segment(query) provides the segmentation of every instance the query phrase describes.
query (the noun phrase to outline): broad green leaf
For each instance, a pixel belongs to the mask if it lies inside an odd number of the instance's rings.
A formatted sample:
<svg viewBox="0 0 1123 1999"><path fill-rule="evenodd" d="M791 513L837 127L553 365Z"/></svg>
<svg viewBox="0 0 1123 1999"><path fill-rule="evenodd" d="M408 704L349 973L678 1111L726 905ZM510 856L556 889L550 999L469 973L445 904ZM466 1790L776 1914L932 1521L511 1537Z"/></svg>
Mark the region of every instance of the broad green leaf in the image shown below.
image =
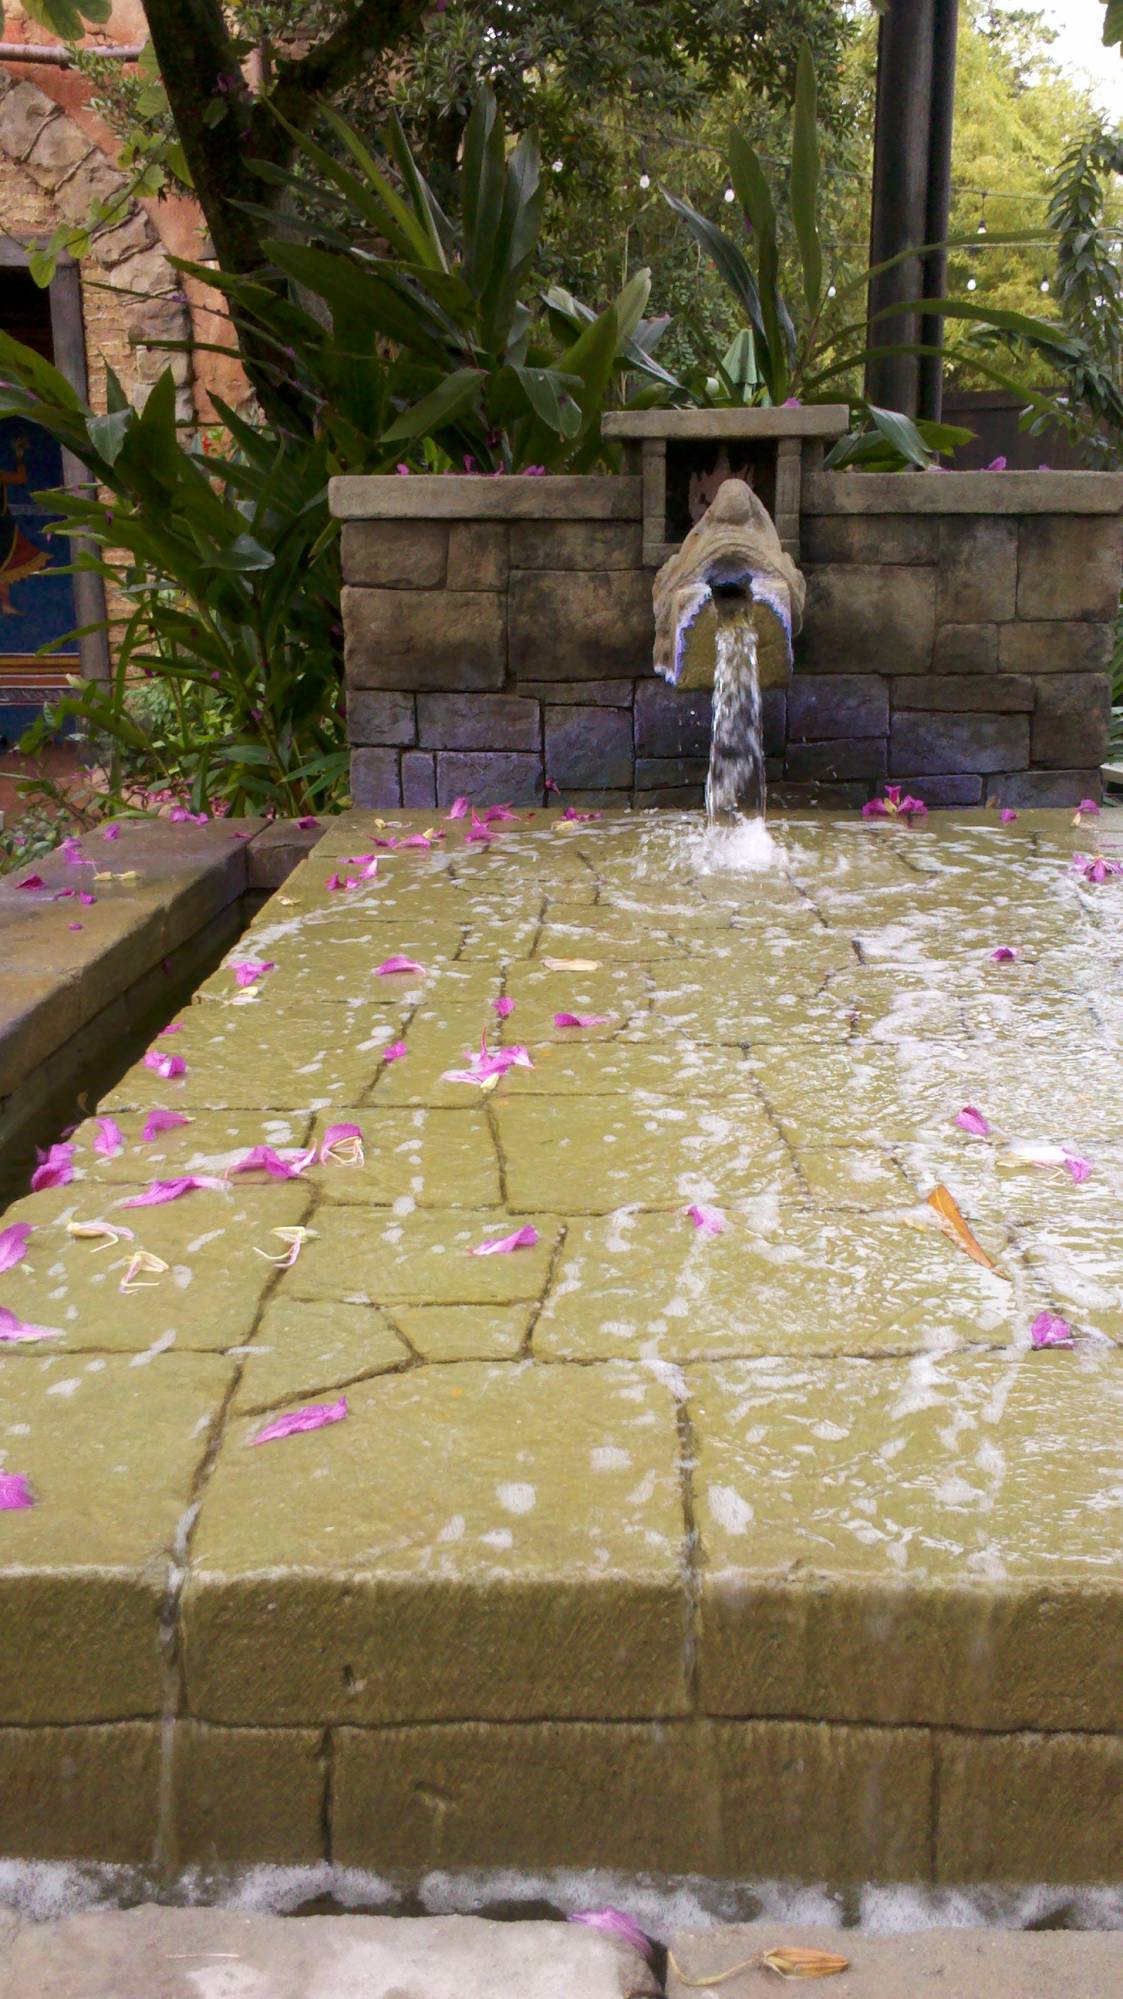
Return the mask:
<svg viewBox="0 0 1123 1999"><path fill-rule="evenodd" d="M86 429L94 450L111 465L115 463L123 446L128 430L135 419L135 411L127 406L87 420Z"/></svg>
<svg viewBox="0 0 1123 1999"><path fill-rule="evenodd" d="M884 409L871 404L867 407L869 416L879 434L907 461L921 470L931 463L933 454L926 446L914 421L903 413Z"/></svg>
<svg viewBox="0 0 1123 1999"><path fill-rule="evenodd" d="M817 130L817 95L814 65L809 42L803 39L798 57L795 99L793 116L790 191L792 218L800 254L805 298L809 311L815 313L819 306L822 289L822 256L818 222L819 156Z"/></svg>
<svg viewBox="0 0 1123 1999"><path fill-rule="evenodd" d="M383 435L383 443L407 442L453 424L479 403L480 393L487 379L484 371L476 369L457 370L428 395L403 414Z"/></svg>
<svg viewBox="0 0 1123 1999"><path fill-rule="evenodd" d="M695 239L710 257L720 275L733 292L743 315L761 344L762 350L768 348L758 288L742 251L716 226L689 205L664 189L664 198L672 209L683 218ZM763 370L768 373L766 352L762 351L760 357Z"/></svg>
<svg viewBox="0 0 1123 1999"><path fill-rule="evenodd" d="M1105 46L1111 46L1123 43L1123 0L1107 0L1102 40Z"/></svg>
<svg viewBox="0 0 1123 1999"><path fill-rule="evenodd" d="M768 182L755 150L739 133L730 134L731 176L740 203L751 224L757 252L757 272L765 344L762 356L769 393L774 403L783 402L788 386L787 359L789 351L781 321L781 303L778 293L778 248L775 209Z"/></svg>

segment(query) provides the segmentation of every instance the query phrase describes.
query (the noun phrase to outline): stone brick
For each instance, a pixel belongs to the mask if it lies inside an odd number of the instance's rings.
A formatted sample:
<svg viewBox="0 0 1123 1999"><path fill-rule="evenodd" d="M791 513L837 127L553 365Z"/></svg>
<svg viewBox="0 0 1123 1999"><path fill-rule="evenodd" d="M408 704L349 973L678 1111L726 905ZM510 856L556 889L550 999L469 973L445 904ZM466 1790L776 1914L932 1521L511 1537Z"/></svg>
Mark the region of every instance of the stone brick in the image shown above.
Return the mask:
<svg viewBox="0 0 1123 1999"><path fill-rule="evenodd" d="M51 1861L95 1860L102 1863L146 1865L150 1860L157 1829L160 1752L158 1723L125 1722L103 1726L0 1728L0 1854L6 1858Z"/></svg>
<svg viewBox="0 0 1123 1999"><path fill-rule="evenodd" d="M15 160L24 160L47 123L59 117L58 108L52 100L30 82L23 81L17 84L7 92L0 103L0 150Z"/></svg>
<svg viewBox="0 0 1123 1999"><path fill-rule="evenodd" d="M791 812L829 809L848 811L860 808L871 796L871 785L864 781L793 782L786 779L768 787L768 807Z"/></svg>
<svg viewBox="0 0 1123 1999"><path fill-rule="evenodd" d="M25 160L26 169L39 184L50 192L93 151L90 140L67 116L46 121Z"/></svg>
<svg viewBox="0 0 1123 1999"><path fill-rule="evenodd" d="M413 745L417 740L417 732L414 695L406 693L360 689L353 689L348 692L347 707L348 736L351 743L362 745Z"/></svg>
<svg viewBox="0 0 1123 1999"><path fill-rule="evenodd" d="M1123 1741L1117 1736L1028 1734L937 1736L935 1745L939 1771L935 1871L939 1882L1040 1882L1046 1880L1085 1884L1118 1881L1118 1857L1123 1844Z"/></svg>
<svg viewBox="0 0 1123 1999"><path fill-rule="evenodd" d="M886 771L886 745L883 737L863 737L855 739L789 743L784 762L784 781L805 781L865 779L878 784L884 779Z"/></svg>
<svg viewBox="0 0 1123 1999"><path fill-rule="evenodd" d="M409 750L403 753L401 771L403 807L427 810L436 806L436 777L434 756L429 752Z"/></svg>
<svg viewBox="0 0 1123 1999"><path fill-rule="evenodd" d="M69 178L59 186L54 195L54 203L64 219L77 225L84 225L95 202L108 202L120 194L127 184L125 176L115 169L104 155L96 152L87 158ZM122 207L122 217L131 211Z"/></svg>
<svg viewBox="0 0 1123 1999"><path fill-rule="evenodd" d="M808 595L803 634L797 643L797 658L804 670L819 673L852 673L856 665L878 672L919 674L929 672L935 628L935 571L901 565L856 564L851 566L833 565L807 569Z"/></svg>
<svg viewBox="0 0 1123 1999"><path fill-rule="evenodd" d="M419 742L438 749L509 749L538 751L541 745L539 703L502 694L442 694L423 694L418 697Z"/></svg>
<svg viewBox="0 0 1123 1999"><path fill-rule="evenodd" d="M112 268L139 250L149 247L156 239L156 233L145 211L135 206L117 225L103 230L94 238L93 253L99 263L108 268Z"/></svg>
<svg viewBox="0 0 1123 1999"><path fill-rule="evenodd" d="M701 809L704 803L704 788L701 784L694 786L671 786L650 790L636 790L633 801L636 810L665 809L683 811L693 811Z"/></svg>
<svg viewBox="0 0 1123 1999"><path fill-rule="evenodd" d="M170 292L177 288L178 280L171 268L162 245L156 245L125 259L108 273L106 282L111 288L145 296Z"/></svg>
<svg viewBox="0 0 1123 1999"><path fill-rule="evenodd" d="M547 775L565 791L572 786L614 788L632 783L633 761L632 718L625 710L565 705L545 708L545 754Z"/></svg>
<svg viewBox="0 0 1123 1999"><path fill-rule="evenodd" d="M1025 770L997 776L987 782L987 804L1001 807L1054 809L1077 806L1083 798L1090 797L1099 802L1102 790L1102 773L1097 769Z"/></svg>
<svg viewBox="0 0 1123 1999"><path fill-rule="evenodd" d="M644 571L602 570L579 571L512 571L509 601L509 653L512 672L525 679L598 680L620 674L637 675L649 672L654 632L650 583Z"/></svg>
<svg viewBox="0 0 1123 1999"><path fill-rule="evenodd" d="M398 753L390 748L360 748L351 750L351 785L353 805L358 808L375 808L401 806L401 792Z"/></svg>
<svg viewBox="0 0 1123 1999"><path fill-rule="evenodd" d="M937 627L932 667L936 674L978 674L996 671L999 658L999 633L997 625L984 623L946 623ZM1004 637L1018 628L1009 623L1001 628Z"/></svg>
<svg viewBox="0 0 1123 1999"><path fill-rule="evenodd" d="M443 752L437 755L437 802L442 807L448 806L458 795L466 795L476 804L509 802L516 804L541 804L543 797L542 758L521 753Z"/></svg>
<svg viewBox="0 0 1123 1999"><path fill-rule="evenodd" d="M908 677L892 683L894 700L911 709L969 712L1029 712L1035 705L1035 682L1027 676L995 674Z"/></svg>
<svg viewBox="0 0 1123 1999"><path fill-rule="evenodd" d="M704 786L708 771L708 759L683 757L671 759L636 759L634 783L637 792L649 792L657 789L678 788L685 786Z"/></svg>
<svg viewBox="0 0 1123 1999"><path fill-rule="evenodd" d="M346 586L342 592L346 661L349 680L359 686L429 690L499 689L505 678L506 628L504 599L499 593L362 589Z"/></svg>
<svg viewBox="0 0 1123 1999"><path fill-rule="evenodd" d="M1123 554L1123 521L1117 516L1054 516L1022 519L1017 610L1023 618L1102 622L1113 618L1118 608Z"/></svg>
<svg viewBox="0 0 1123 1999"><path fill-rule="evenodd" d="M586 522L513 521L510 530L510 559L512 568L531 570L586 570L639 569L642 563L642 528L639 522L590 521Z"/></svg>
<svg viewBox="0 0 1123 1999"><path fill-rule="evenodd" d="M344 523L341 542L342 573L345 583L375 587L422 589L440 588L446 581L449 530L445 523L433 521L374 521Z"/></svg>
<svg viewBox="0 0 1123 1999"><path fill-rule="evenodd" d="M1032 727L1032 763L1048 767L1071 768L1081 765L1098 766L1107 757L1110 729L1110 681L1106 675L1053 673L1037 681L1037 698Z"/></svg>
<svg viewBox="0 0 1123 1999"><path fill-rule="evenodd" d="M1029 763L1029 720L1024 716L933 714L901 709L895 713L889 749L890 776L931 773L976 774L1023 768Z"/></svg>
<svg viewBox="0 0 1123 1999"><path fill-rule="evenodd" d="M602 681L554 682L518 681L518 691L522 697L556 703L576 703L615 707L631 707L637 683L629 677Z"/></svg>
<svg viewBox="0 0 1123 1999"><path fill-rule="evenodd" d="M1058 672L1104 672L1110 670L1113 648L1113 628L1109 623L1031 622L1020 619L1002 628L999 641L999 664L1003 672L1039 674Z"/></svg>
<svg viewBox="0 0 1123 1999"><path fill-rule="evenodd" d="M508 528L506 522L455 522L449 529L447 585L452 590L504 590L508 581Z"/></svg>
<svg viewBox="0 0 1123 1999"><path fill-rule="evenodd" d="M835 675L817 677L795 676L788 690L787 727L789 737L796 742L884 735L888 729L888 692L885 680L875 675Z"/></svg>
<svg viewBox="0 0 1123 1999"><path fill-rule="evenodd" d="M940 622L1000 622L1014 618L1018 576L1018 522L980 515L941 519L939 526L938 615Z"/></svg>
<svg viewBox="0 0 1123 1999"><path fill-rule="evenodd" d="M809 1722L739 1721L711 1723L705 1738L712 1760L707 1787L719 1802L721 1873L727 1878L898 1882L925 1877L930 1863L932 1754L930 1739L922 1730L824 1726ZM879 1806L885 1795L895 1800L891 1826ZM743 1990L765 1989L758 1972Z"/></svg>
<svg viewBox="0 0 1123 1999"><path fill-rule="evenodd" d="M567 791L563 804L583 809L590 808L628 810L631 806L631 791L599 788L589 789L579 788Z"/></svg>
<svg viewBox="0 0 1123 1999"><path fill-rule="evenodd" d="M635 744L637 756L649 758L708 756L711 724L712 696L710 689L680 690L659 679L650 677L635 684Z"/></svg>
<svg viewBox="0 0 1123 1999"><path fill-rule="evenodd" d="M762 690L762 731L763 745L766 755L781 754L787 740L788 688L774 687Z"/></svg>
<svg viewBox="0 0 1123 1999"><path fill-rule="evenodd" d="M286 1865L312 1864L323 1858L323 1810L325 1775L322 1734L312 1730L255 1728L229 1729L180 1720L175 1727L172 1749L172 1780L177 1864L181 1867L223 1868L263 1862Z"/></svg>
<svg viewBox="0 0 1123 1999"><path fill-rule="evenodd" d="M979 805L983 798L984 781L982 777L969 774L926 773L918 776L901 774L899 781L904 791L920 797L927 806L939 808Z"/></svg>
<svg viewBox="0 0 1123 1999"><path fill-rule="evenodd" d="M881 516L806 515L802 523L803 556L808 563L916 564L935 563L938 555L938 526L935 520L897 514Z"/></svg>

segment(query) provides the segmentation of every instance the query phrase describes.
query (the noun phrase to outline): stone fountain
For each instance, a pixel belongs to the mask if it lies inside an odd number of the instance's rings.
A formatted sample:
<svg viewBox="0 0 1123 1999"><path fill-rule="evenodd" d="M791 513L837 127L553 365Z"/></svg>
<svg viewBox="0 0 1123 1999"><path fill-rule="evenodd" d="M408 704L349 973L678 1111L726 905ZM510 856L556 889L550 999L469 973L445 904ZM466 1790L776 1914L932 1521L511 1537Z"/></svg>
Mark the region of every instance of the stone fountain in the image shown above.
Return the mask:
<svg viewBox="0 0 1123 1999"><path fill-rule="evenodd" d="M768 510L745 481L733 478L724 481L710 507L658 572L653 587L655 622L654 666L669 683L684 688L713 687L713 721L705 806L712 823L732 823L742 816L764 813L765 781L761 720L761 688L786 684L792 673L792 639L799 629L805 597L805 579L783 549Z"/></svg>

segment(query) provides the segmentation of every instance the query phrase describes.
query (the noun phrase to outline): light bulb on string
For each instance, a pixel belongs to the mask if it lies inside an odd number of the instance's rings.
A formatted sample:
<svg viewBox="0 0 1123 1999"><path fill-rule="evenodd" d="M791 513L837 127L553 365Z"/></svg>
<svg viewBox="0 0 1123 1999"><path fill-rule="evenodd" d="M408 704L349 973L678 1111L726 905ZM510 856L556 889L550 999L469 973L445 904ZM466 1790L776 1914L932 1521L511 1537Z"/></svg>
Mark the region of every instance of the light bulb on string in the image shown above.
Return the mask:
<svg viewBox="0 0 1123 1999"><path fill-rule="evenodd" d="M564 166L564 162L559 158L553 161L552 166L552 170L555 174L562 173Z"/></svg>
<svg viewBox="0 0 1123 1999"><path fill-rule="evenodd" d="M735 199L735 190L731 187L727 187L724 191L724 199L726 203L733 203Z"/></svg>
<svg viewBox="0 0 1123 1999"><path fill-rule="evenodd" d="M974 292L977 288L977 281L973 276L967 280L966 286L967 292Z"/></svg>
<svg viewBox="0 0 1123 1999"><path fill-rule="evenodd" d="M834 298L837 294L837 288L833 283L827 286L827 298Z"/></svg>
<svg viewBox="0 0 1123 1999"><path fill-rule="evenodd" d="M1051 289L1050 282L1047 276L1043 276L1041 280L1039 288L1042 294L1048 294Z"/></svg>
<svg viewBox="0 0 1123 1999"><path fill-rule="evenodd" d="M638 184L641 190L647 190L650 186L650 176L645 172L640 174Z"/></svg>

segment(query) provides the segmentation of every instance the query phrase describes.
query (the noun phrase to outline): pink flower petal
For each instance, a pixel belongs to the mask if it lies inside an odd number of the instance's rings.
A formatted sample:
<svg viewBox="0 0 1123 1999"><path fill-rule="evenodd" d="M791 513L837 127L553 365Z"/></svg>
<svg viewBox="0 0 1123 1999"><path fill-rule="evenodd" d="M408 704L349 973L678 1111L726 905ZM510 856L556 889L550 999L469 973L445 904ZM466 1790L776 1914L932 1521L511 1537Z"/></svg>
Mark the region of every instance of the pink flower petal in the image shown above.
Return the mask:
<svg viewBox="0 0 1123 1999"><path fill-rule="evenodd" d="M311 1405L276 1418L249 1440L252 1445L260 1445L272 1441L283 1439L295 1434L311 1432L345 1419L348 1413L346 1397L342 1395L336 1403Z"/></svg>
<svg viewBox="0 0 1123 1999"><path fill-rule="evenodd" d="M82 923L74 921L68 924L67 927L69 932L78 932L82 931L83 927Z"/></svg>
<svg viewBox="0 0 1123 1999"><path fill-rule="evenodd" d="M567 806L562 814L563 821L584 823L599 820L604 814L599 810L581 811L572 806Z"/></svg>
<svg viewBox="0 0 1123 1999"><path fill-rule="evenodd" d="M184 1058L176 1054L170 1054L151 1048L144 1056L144 1066L166 1080L185 1075L187 1066Z"/></svg>
<svg viewBox="0 0 1123 1999"><path fill-rule="evenodd" d="M364 1161L363 1138L361 1128L355 1123L336 1123L327 1128L320 1145L320 1159L325 1165L330 1159L340 1163L363 1165Z"/></svg>
<svg viewBox="0 0 1123 1999"><path fill-rule="evenodd" d="M462 819L468 814L470 800L465 796L460 796L454 799L447 817L451 821Z"/></svg>
<svg viewBox="0 0 1123 1999"><path fill-rule="evenodd" d="M991 1128L983 1114L974 1107L966 1106L956 1115L955 1124L972 1135L981 1137L989 1135Z"/></svg>
<svg viewBox="0 0 1123 1999"><path fill-rule="evenodd" d="M1001 822L1007 824L1015 822L1018 817L1017 811L1008 807L1002 810L1000 816Z"/></svg>
<svg viewBox="0 0 1123 1999"><path fill-rule="evenodd" d="M535 1246L539 1240L538 1232L533 1224L526 1224L508 1236L501 1238L491 1238L470 1249L468 1253L474 1257L482 1257L497 1254L509 1254L521 1248Z"/></svg>
<svg viewBox="0 0 1123 1999"><path fill-rule="evenodd" d="M0 1232L0 1272L7 1271L19 1263L26 1253L27 1242L32 1230L32 1225L27 1223L15 1223Z"/></svg>
<svg viewBox="0 0 1123 1999"><path fill-rule="evenodd" d="M286 1160L270 1145L260 1145L253 1148L238 1162L227 1169L230 1175L253 1171L264 1171L273 1177L287 1180L299 1177L316 1159L317 1147L298 1154L291 1160Z"/></svg>
<svg viewBox="0 0 1123 1999"><path fill-rule="evenodd" d="M84 865L84 859L79 841L76 836L69 836L60 843L59 854L68 865Z"/></svg>
<svg viewBox="0 0 1123 1999"><path fill-rule="evenodd" d="M99 1127L99 1134L93 1143L93 1151L100 1156L111 1159L124 1149L125 1141L120 1128L112 1117L104 1116L95 1120Z"/></svg>
<svg viewBox="0 0 1123 1999"><path fill-rule="evenodd" d="M32 892L43 891L47 886L42 877L32 874L14 885L18 888Z"/></svg>
<svg viewBox="0 0 1123 1999"><path fill-rule="evenodd" d="M582 1029L607 1024L614 1018L610 1014L579 1014L567 1012L558 1012L554 1014L555 1027L566 1029L571 1028Z"/></svg>
<svg viewBox="0 0 1123 1999"><path fill-rule="evenodd" d="M175 1022L169 1024L158 1031L160 1036L169 1036L183 1030L183 1023Z"/></svg>
<svg viewBox="0 0 1123 1999"><path fill-rule="evenodd" d="M861 817L868 818L883 817L888 816L888 811L883 799L876 798L866 802L861 809Z"/></svg>
<svg viewBox="0 0 1123 1999"><path fill-rule="evenodd" d="M0 1511L20 1510L33 1507L36 1503L27 1476L22 1474L0 1472Z"/></svg>
<svg viewBox="0 0 1123 1999"><path fill-rule="evenodd" d="M1017 953L1016 948L1001 946L992 951L991 955L992 961L1003 963L1016 961Z"/></svg>
<svg viewBox="0 0 1123 1999"><path fill-rule="evenodd" d="M167 1204L194 1190L204 1188L214 1189L223 1186L222 1180L211 1176L198 1176L190 1175L174 1179L154 1181L143 1193L123 1201L120 1205L127 1208L153 1206Z"/></svg>
<svg viewBox="0 0 1123 1999"><path fill-rule="evenodd" d="M7 1308L0 1307L0 1343L13 1343L32 1342L61 1336L60 1330L38 1326L24 1321Z"/></svg>
<svg viewBox="0 0 1123 1999"><path fill-rule="evenodd" d="M112 824L103 829L102 837L107 841L117 841L120 837L120 829L116 824Z"/></svg>
<svg viewBox="0 0 1123 1999"><path fill-rule="evenodd" d="M490 824L498 822L513 822L518 820L518 815L509 804L497 804L485 808L482 817L485 824Z"/></svg>
<svg viewBox="0 0 1123 1999"><path fill-rule="evenodd" d="M39 1163L31 1179L31 1191L36 1192L69 1184L73 1178L72 1162L76 1148L71 1144L54 1144L46 1152L38 1151Z"/></svg>
<svg viewBox="0 0 1123 1999"><path fill-rule="evenodd" d="M319 819L313 815L305 815L297 819L296 824L297 828L301 830L307 830L318 827L320 823Z"/></svg>
<svg viewBox="0 0 1123 1999"><path fill-rule="evenodd" d="M1065 1157L1063 1162L1065 1170L1069 1173L1076 1184L1081 1184L1091 1176L1093 1169L1092 1163L1075 1152L1069 1152L1066 1147Z"/></svg>
<svg viewBox="0 0 1123 1999"><path fill-rule="evenodd" d="M692 1204L685 1212L699 1230L705 1233L718 1235L724 1233L727 1225L722 1211L714 1207L702 1204Z"/></svg>
<svg viewBox="0 0 1123 1999"><path fill-rule="evenodd" d="M1098 816L1101 809L1097 802L1088 798L1081 800L1077 809L1081 814L1089 816Z"/></svg>
<svg viewBox="0 0 1123 1999"><path fill-rule="evenodd" d="M392 1063L405 1058L408 1052L407 1045L404 1041L399 1041L389 1045L383 1052L382 1059L384 1063Z"/></svg>
<svg viewBox="0 0 1123 1999"><path fill-rule="evenodd" d="M243 989L253 986L256 982L275 968L275 961L250 961L235 962L232 967L234 971L238 988Z"/></svg>
<svg viewBox="0 0 1123 1999"><path fill-rule="evenodd" d="M587 1926L614 1936L632 1947L650 1963L654 1960L653 1947L649 1939L636 1922L624 1912L610 1906L601 1909L569 1914L567 1921Z"/></svg>
<svg viewBox="0 0 1123 1999"><path fill-rule="evenodd" d="M97 899L93 893L88 891L80 891L78 899L83 906L91 906L95 904Z"/></svg>
<svg viewBox="0 0 1123 1999"><path fill-rule="evenodd" d="M181 1114L157 1109L148 1114L142 1133L142 1142L149 1143L165 1131L190 1124L192 1119Z"/></svg>
<svg viewBox="0 0 1123 1999"><path fill-rule="evenodd" d="M69 899L73 899L78 892L72 888L63 888L53 894L52 900Z"/></svg>
<svg viewBox="0 0 1123 1999"><path fill-rule="evenodd" d="M483 844L490 844L492 836L486 821L473 809L471 815L471 824L470 829L465 836L465 845L475 842Z"/></svg>
<svg viewBox="0 0 1123 1999"><path fill-rule="evenodd" d="M1075 1336L1073 1329L1063 1318L1044 1310L1034 1320L1031 1327L1031 1338L1034 1348L1041 1348L1062 1345L1068 1346L1074 1344Z"/></svg>
<svg viewBox="0 0 1123 1999"><path fill-rule="evenodd" d="M410 974L425 975L425 968L408 957L396 954L386 960L376 968L376 976L385 976Z"/></svg>
<svg viewBox="0 0 1123 1999"><path fill-rule="evenodd" d="M501 1019L508 1018L515 1009L516 1003L513 998L506 996L501 996L492 1001L492 1007L497 1016Z"/></svg>

